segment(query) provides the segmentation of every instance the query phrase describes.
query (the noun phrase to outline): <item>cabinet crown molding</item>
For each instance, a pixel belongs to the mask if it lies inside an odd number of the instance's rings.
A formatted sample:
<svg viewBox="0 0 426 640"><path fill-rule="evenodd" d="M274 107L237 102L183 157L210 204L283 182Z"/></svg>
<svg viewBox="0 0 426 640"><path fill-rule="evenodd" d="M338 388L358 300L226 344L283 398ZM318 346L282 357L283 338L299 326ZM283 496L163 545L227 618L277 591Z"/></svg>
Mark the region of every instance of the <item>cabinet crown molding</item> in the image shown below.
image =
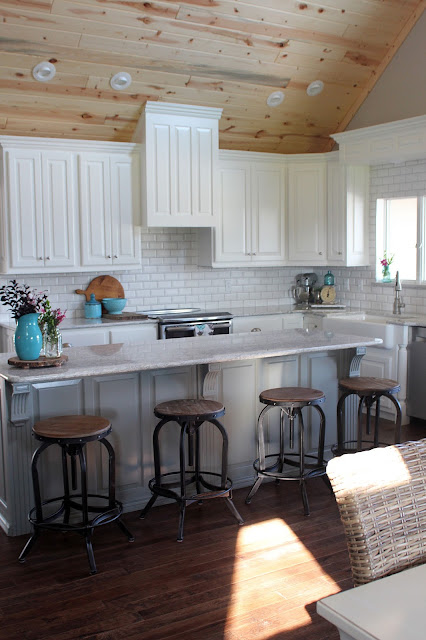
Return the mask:
<svg viewBox="0 0 426 640"><path fill-rule="evenodd" d="M41 150L56 149L63 151L69 151L78 152L89 151L93 152L97 151L101 151L109 153L127 153L140 150L140 145L134 142L129 143L125 142L118 142L90 140L81 140L58 138L26 137L27 136L0 136L0 145L9 148L20 148Z"/></svg>
<svg viewBox="0 0 426 640"><path fill-rule="evenodd" d="M164 103L152 101L147 101L144 109L145 113L162 114L186 116L214 118L219 120L221 117L223 109L221 108L206 107L193 105L185 105L174 103Z"/></svg>
<svg viewBox="0 0 426 640"><path fill-rule="evenodd" d="M366 163L370 164L393 163L399 163L409 160L420 159L426 157L426 115L406 119L330 135L339 145L339 160L346 163Z"/></svg>

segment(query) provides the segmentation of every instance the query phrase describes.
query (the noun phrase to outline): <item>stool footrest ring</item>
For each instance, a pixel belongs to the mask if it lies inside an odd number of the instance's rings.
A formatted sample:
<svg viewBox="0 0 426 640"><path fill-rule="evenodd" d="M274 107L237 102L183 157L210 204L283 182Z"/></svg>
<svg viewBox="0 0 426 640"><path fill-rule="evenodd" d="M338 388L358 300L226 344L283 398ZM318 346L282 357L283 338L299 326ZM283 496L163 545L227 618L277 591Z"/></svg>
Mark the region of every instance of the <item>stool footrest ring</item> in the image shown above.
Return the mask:
<svg viewBox="0 0 426 640"><path fill-rule="evenodd" d="M318 460L316 456L308 454L305 454L304 459L314 459L317 464L309 463L305 463L305 467L308 471L302 474L294 475L289 475L288 472L279 472L275 470L280 466L280 464L279 454L269 454L265 456L265 460L269 458L276 458L276 463L268 467L262 468L259 467L259 459L256 459L253 464L255 471L261 476L274 478L278 480L298 480L302 478L318 477L326 474L326 464L318 464ZM288 454L283 458L282 463L299 469L299 461L290 459L286 456L291 455L297 456L300 454Z"/></svg>
<svg viewBox="0 0 426 640"><path fill-rule="evenodd" d="M122 503L116 500L111 506L110 510L105 511L105 507L94 505L88 505L88 513L96 513L100 514L85 524L80 522L76 523L54 522L54 520L64 513L67 507L63 496L49 499L42 502L42 507L62 500L62 503L58 510L54 513L40 521L35 517L36 509L35 507L30 510L28 518L29 522L36 528L50 530L59 530L65 532L73 531L78 532L83 532L114 521L120 517L123 511ZM73 499L69 504L70 509L82 510L82 504L74 501L75 498L81 498L81 494L69 496ZM88 498L94 498L109 501L109 497L98 494L88 494Z"/></svg>

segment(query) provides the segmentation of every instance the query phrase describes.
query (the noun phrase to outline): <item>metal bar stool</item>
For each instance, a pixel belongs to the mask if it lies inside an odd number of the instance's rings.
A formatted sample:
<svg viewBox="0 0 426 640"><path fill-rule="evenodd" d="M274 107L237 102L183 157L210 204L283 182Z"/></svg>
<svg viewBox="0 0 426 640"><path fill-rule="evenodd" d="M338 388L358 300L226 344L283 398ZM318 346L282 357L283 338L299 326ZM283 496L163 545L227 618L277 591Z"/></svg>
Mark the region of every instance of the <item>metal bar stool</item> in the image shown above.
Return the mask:
<svg viewBox="0 0 426 640"><path fill-rule="evenodd" d="M252 464L258 476L245 500L248 505L256 493L264 478L273 478L278 482L282 480L299 481L305 515L309 515L309 505L305 483L307 479L321 476L327 485L324 456L325 426L325 415L320 405L326 400L323 392L315 389L299 387L285 387L265 390L258 396L261 403L268 405L262 409L258 419L258 448L259 458ZM305 447L304 426L301 408L313 406L319 414L320 418L318 449L317 455L305 454ZM273 407L280 407L280 449L278 453L265 455L265 441L263 424L265 416ZM286 416L289 423L289 446L291 451L294 447L294 419L298 417L298 451L285 452L285 420ZM289 470L284 470L284 465L297 468L297 472L292 474ZM269 460L273 460L273 464L266 466Z"/></svg>
<svg viewBox="0 0 426 640"><path fill-rule="evenodd" d="M85 538L86 548L91 574L97 573L92 544L92 536L96 527L115 521L131 543L135 540L120 518L123 510L122 504L115 499L115 456L113 448L106 438L112 431L111 423L106 418L95 416L81 416L73 415L56 417L37 422L32 429L33 436L42 443L33 455L31 466L35 503L29 514L29 520L34 530L19 557L19 562L25 562L27 556L43 530L52 530L64 532L77 532ZM62 452L62 468L64 495L42 500L38 470L37 466L41 453L54 444L60 445ZM106 448L109 461L108 496L88 493L85 448L86 443L97 440ZM71 475L71 485L74 492L77 488L76 460L77 456L80 464L80 493L70 493L69 475ZM81 521L70 523L71 509L81 512ZM43 508L47 505L52 505L54 509L53 513L45 514ZM88 498L105 503L101 506L89 503ZM70 459L70 474L68 467L68 459ZM91 513L98 514L91 518Z"/></svg>
<svg viewBox="0 0 426 640"><path fill-rule="evenodd" d="M401 408L396 395L400 390L399 382L393 380L374 377L347 377L339 381L339 389L342 393L337 404L337 444L332 447L333 455L340 455L373 448L379 446L385 446L390 443L384 443L379 441L380 402L382 397L388 398L396 408L396 418L393 444L399 443L401 436ZM354 394L359 396L356 432L356 439L346 440L345 422L343 418L345 399ZM363 407L366 406L366 434L371 435L371 408L375 404L375 415L373 441L363 440L363 430L362 423Z"/></svg>
<svg viewBox="0 0 426 640"><path fill-rule="evenodd" d="M153 444L155 477L149 481L149 487L153 495L141 513L139 518L143 519L159 496L176 500L180 507L180 513L177 542L182 542L186 506L194 502L201 502L206 499L219 497L223 498L240 525L244 523L232 500L232 481L227 475L228 439L224 426L216 419L224 416L225 410L222 404L215 401L200 399L184 399L165 402L157 405L154 409L154 414L161 420L155 427L153 438ZM221 473L214 473L210 471L200 470L200 428L205 421L214 425L220 433L222 444L221 467ZM180 463L179 471L162 473L159 439L161 428L169 422L176 422L180 427L179 456ZM206 479L205 474L218 479L218 483L214 484ZM195 493L188 493L188 485L195 483ZM184 442L187 441L187 453ZM188 469L186 458L188 454Z"/></svg>

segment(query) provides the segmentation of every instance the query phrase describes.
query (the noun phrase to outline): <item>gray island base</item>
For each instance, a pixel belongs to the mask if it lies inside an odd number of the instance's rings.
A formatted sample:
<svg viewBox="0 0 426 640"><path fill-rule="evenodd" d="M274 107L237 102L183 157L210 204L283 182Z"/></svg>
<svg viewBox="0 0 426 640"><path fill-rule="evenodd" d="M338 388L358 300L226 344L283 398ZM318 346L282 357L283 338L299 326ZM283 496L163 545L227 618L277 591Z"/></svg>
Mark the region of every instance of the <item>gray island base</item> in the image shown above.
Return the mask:
<svg viewBox="0 0 426 640"><path fill-rule="evenodd" d="M252 463L256 456L256 422L260 408L258 396L263 389L284 386L308 386L323 390L326 396L326 451L336 440L336 406L338 398L337 382L339 377L359 374L359 367L366 346L378 345L375 339L327 332L293 329L263 333L244 333L169 340L133 345L117 344L66 349L69 360L61 367L27 370L14 368L6 363L11 354L0 355L1 411L0 527L11 537L30 531L27 515L33 501L30 468L32 454L37 445L30 434L33 422L57 415L86 414L104 416L112 421L113 431L109 438L115 449L117 494L127 512L142 509L149 497L148 481L153 475L152 435L156 422L153 410L157 403L172 399L204 397L221 401L227 409L223 421L229 437L229 474L236 487L251 485L254 475ZM60 456L53 446L47 451L41 466L43 491L50 496L62 494ZM90 472L89 490L94 493L106 492L105 465L99 443L91 443L86 450ZM178 434L172 423L162 446L164 470L175 471ZM213 435L205 424L201 453L203 468L214 470L217 450ZM278 416L271 416L267 427L271 443L271 452L276 451ZM315 442L318 426L313 414L307 421L308 449Z"/></svg>

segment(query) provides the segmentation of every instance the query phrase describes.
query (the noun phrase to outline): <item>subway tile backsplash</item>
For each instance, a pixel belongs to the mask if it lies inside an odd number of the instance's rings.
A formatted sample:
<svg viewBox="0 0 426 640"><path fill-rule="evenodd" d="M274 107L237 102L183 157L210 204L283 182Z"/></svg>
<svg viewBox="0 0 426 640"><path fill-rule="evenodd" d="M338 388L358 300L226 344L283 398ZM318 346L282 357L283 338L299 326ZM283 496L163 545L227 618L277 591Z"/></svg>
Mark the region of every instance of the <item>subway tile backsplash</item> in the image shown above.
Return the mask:
<svg viewBox="0 0 426 640"><path fill-rule="evenodd" d="M198 247L196 230L184 229L142 229L142 263L139 271L111 272L122 283L129 302L125 310L135 311L166 306L199 306L209 309L213 308L230 309L234 306L279 305L292 304L291 288L295 283L295 276L305 271L316 271L320 284L328 268L320 267L284 267L215 269L197 266ZM352 308L389 312L393 310L393 285L380 285L375 282L375 207L376 198L426 194L426 159L398 164L390 164L371 167L370 184L370 235L371 267L353 268L332 268L336 283L338 301ZM92 273L25 276L16 277L34 288L47 290L53 306L67 309L67 318L84 316L84 296L74 293L77 288L85 289L91 280L101 272ZM426 313L426 287L408 287L403 290L405 313ZM0 280L2 285L12 278L2 276Z"/></svg>

